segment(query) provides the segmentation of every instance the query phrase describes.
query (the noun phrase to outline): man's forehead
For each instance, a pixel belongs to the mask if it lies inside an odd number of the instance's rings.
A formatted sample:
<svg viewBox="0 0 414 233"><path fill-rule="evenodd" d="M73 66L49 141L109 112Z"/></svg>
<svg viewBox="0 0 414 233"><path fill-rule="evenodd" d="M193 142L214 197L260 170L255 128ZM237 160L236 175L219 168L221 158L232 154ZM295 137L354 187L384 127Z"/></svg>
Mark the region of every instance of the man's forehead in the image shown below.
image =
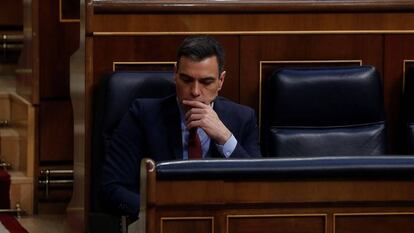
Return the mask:
<svg viewBox="0 0 414 233"><path fill-rule="evenodd" d="M215 77L219 74L219 69L216 58L213 59L213 57L209 57L200 61L194 61L190 59L182 58L178 67L177 72L177 73L184 74L190 76L211 76Z"/></svg>
<svg viewBox="0 0 414 233"><path fill-rule="evenodd" d="M214 61L218 66L218 60L216 55L213 55L206 57L199 59L201 58L198 58L190 56L182 56L179 61L180 61L180 63L184 60L189 61L195 63L201 63L211 59L211 61Z"/></svg>

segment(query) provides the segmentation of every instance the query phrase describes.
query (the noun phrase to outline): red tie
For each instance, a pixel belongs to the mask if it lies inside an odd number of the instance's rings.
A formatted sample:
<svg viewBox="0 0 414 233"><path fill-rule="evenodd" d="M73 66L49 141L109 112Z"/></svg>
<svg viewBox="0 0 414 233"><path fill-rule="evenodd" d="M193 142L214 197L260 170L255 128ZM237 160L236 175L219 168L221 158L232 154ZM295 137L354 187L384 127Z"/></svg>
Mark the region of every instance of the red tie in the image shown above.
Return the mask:
<svg viewBox="0 0 414 233"><path fill-rule="evenodd" d="M188 150L188 155L189 159L201 159L201 144L200 139L197 133L197 128L193 128L189 130L190 134L189 132Z"/></svg>

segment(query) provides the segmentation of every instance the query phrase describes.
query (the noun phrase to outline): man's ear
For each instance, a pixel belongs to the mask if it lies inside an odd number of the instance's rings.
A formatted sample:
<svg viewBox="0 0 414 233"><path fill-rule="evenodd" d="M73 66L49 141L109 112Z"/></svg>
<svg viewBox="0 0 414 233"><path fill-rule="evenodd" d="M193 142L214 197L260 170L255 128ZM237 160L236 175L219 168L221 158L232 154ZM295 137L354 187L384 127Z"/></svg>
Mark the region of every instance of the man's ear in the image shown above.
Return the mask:
<svg viewBox="0 0 414 233"><path fill-rule="evenodd" d="M221 90L222 88L222 86L224 82L226 74L226 71L225 71L221 72L221 73L219 77L219 86L218 90Z"/></svg>

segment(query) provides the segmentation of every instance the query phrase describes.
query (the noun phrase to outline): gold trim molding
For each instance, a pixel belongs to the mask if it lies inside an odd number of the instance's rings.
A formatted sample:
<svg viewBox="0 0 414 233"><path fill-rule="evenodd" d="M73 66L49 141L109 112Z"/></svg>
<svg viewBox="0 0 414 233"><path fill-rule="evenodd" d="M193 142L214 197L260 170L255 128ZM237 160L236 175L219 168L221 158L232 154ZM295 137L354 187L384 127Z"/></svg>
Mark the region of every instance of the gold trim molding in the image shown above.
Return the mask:
<svg viewBox="0 0 414 233"><path fill-rule="evenodd" d="M118 61L114 61L112 64L112 71L116 71L116 65L174 65L175 67L176 63L175 61L158 61L140 62L134 62Z"/></svg>
<svg viewBox="0 0 414 233"><path fill-rule="evenodd" d="M339 216L383 216L392 215L390 216L399 215L414 215L414 212L362 212L360 213L334 213L333 215L334 217Z"/></svg>
<svg viewBox="0 0 414 233"><path fill-rule="evenodd" d="M301 30L297 31L203 31L185 32L181 31L169 32L136 32L107 32L97 31L92 33L93 36L139 36L162 35L196 35L200 34L219 35L270 35L293 34L414 34L414 30Z"/></svg>
<svg viewBox="0 0 414 233"><path fill-rule="evenodd" d="M284 60L276 61L278 60L274 61L260 61L259 66L259 131L261 127L262 109L262 84L263 80L262 73L262 68L264 64L288 64L299 63L305 64L326 63L326 64L333 63L359 63L361 67L362 63L362 60Z"/></svg>
<svg viewBox="0 0 414 233"><path fill-rule="evenodd" d="M33 70L29 68L19 68L15 70L15 73L18 74L32 74L33 72Z"/></svg>

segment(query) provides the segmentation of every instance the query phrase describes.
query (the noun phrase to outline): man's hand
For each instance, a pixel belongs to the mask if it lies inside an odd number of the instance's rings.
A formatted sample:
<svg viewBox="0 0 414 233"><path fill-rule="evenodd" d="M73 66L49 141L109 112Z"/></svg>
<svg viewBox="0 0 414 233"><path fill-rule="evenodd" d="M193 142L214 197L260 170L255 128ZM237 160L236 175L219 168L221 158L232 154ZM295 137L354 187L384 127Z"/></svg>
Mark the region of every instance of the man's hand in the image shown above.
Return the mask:
<svg viewBox="0 0 414 233"><path fill-rule="evenodd" d="M183 104L189 109L185 115L187 128L190 129L196 127L200 127L206 132L208 136L222 146L230 138L232 134L222 122L219 118L216 113L211 106L198 101L183 100Z"/></svg>

